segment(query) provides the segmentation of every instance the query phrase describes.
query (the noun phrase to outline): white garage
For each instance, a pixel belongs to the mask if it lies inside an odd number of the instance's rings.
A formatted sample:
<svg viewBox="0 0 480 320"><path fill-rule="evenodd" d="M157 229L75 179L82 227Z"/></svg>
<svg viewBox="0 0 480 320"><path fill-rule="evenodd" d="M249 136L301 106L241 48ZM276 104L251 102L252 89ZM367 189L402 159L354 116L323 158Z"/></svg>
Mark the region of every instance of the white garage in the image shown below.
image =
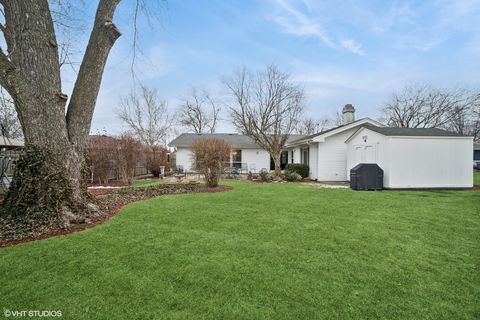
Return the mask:
<svg viewBox="0 0 480 320"><path fill-rule="evenodd" d="M384 171L384 188L468 188L473 186L473 173L471 159L473 147L473 138L438 129L400 128L380 127L369 124L365 124L357 130L346 140L347 148L347 164L348 180L350 169L360 163L377 163Z"/></svg>

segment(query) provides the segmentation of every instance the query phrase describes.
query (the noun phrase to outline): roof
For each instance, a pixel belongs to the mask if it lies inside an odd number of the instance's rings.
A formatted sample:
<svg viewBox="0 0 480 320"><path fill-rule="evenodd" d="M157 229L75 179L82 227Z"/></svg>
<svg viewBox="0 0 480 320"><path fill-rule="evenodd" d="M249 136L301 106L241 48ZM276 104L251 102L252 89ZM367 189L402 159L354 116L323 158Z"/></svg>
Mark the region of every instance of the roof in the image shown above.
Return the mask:
<svg viewBox="0 0 480 320"><path fill-rule="evenodd" d="M289 140L289 144L296 144L309 141L316 137L332 132L332 131L344 128L346 129L356 125L354 124L358 124L361 122L367 121L374 122L378 123L367 117L366 118L362 118L354 121L347 124L345 124L332 128L322 131L318 133L302 137L302 138L297 139L290 141ZM381 125L380 122L379 125Z"/></svg>
<svg viewBox="0 0 480 320"><path fill-rule="evenodd" d="M168 144L168 146L173 147L190 147L193 142L198 139L203 138L214 138L223 140L234 148L247 149L261 149L261 147L254 142L251 138L245 135L234 133L219 133L205 134L187 133L183 133ZM305 136L304 135L292 134L287 141L287 143L293 140L298 139Z"/></svg>
<svg viewBox="0 0 480 320"><path fill-rule="evenodd" d="M469 137L469 136L437 128L408 128L386 127L379 127L369 124L365 124L360 127L362 128L366 128L379 133L386 136L432 136L439 137L437 136L448 137Z"/></svg>
<svg viewBox="0 0 480 320"><path fill-rule="evenodd" d="M474 150L480 150L480 143L474 143Z"/></svg>
<svg viewBox="0 0 480 320"><path fill-rule="evenodd" d="M18 139L14 139L8 138L4 136L0 135L0 147L23 147L24 145L24 141Z"/></svg>

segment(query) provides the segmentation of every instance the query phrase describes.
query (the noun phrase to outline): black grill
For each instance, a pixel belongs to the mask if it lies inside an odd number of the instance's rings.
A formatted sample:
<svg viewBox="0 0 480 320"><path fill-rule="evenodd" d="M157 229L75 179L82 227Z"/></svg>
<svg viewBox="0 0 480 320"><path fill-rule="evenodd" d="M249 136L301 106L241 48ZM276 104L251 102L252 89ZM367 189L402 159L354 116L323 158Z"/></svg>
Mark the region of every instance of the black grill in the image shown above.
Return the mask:
<svg viewBox="0 0 480 320"><path fill-rule="evenodd" d="M383 179L384 173L382 169L376 164L371 164L363 163L359 164L350 170L350 185L351 189L358 190L379 190L383 189Z"/></svg>

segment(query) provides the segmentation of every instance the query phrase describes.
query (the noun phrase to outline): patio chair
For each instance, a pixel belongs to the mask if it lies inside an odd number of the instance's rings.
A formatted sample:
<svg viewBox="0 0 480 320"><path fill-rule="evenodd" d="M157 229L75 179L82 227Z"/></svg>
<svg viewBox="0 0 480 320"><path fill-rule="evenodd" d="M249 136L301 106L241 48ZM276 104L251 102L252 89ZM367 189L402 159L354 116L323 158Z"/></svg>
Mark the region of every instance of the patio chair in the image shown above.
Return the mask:
<svg viewBox="0 0 480 320"><path fill-rule="evenodd" d="M248 173L248 164L246 163L241 163L241 171L242 175L244 172L245 174Z"/></svg>

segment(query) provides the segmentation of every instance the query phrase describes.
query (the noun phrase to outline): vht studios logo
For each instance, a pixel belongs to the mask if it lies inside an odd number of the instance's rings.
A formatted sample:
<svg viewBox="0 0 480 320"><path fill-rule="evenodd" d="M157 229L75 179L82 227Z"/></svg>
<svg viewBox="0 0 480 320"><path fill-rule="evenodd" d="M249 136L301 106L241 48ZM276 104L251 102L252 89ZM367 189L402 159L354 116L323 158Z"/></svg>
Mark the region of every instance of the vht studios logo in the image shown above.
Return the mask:
<svg viewBox="0 0 480 320"><path fill-rule="evenodd" d="M23 317L62 317L62 311L58 310L11 310L5 309L4 312L4 316L8 318Z"/></svg>

